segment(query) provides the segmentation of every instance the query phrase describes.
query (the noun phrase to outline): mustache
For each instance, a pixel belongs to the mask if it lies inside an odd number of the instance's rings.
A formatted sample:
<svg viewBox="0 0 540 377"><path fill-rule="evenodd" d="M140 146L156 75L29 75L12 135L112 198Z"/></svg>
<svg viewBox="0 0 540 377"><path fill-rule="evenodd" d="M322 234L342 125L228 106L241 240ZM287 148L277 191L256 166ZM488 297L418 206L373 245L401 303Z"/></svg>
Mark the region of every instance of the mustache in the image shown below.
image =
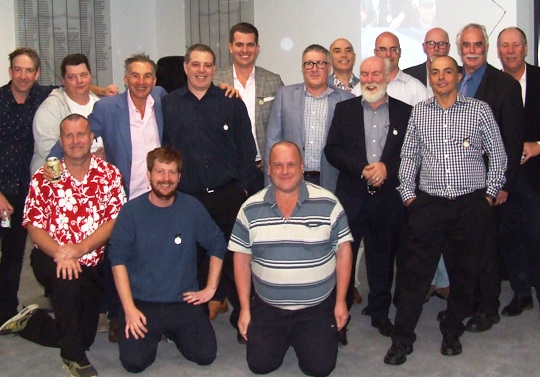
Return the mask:
<svg viewBox="0 0 540 377"><path fill-rule="evenodd" d="M465 58L479 58L483 56L482 54L468 54L463 57Z"/></svg>

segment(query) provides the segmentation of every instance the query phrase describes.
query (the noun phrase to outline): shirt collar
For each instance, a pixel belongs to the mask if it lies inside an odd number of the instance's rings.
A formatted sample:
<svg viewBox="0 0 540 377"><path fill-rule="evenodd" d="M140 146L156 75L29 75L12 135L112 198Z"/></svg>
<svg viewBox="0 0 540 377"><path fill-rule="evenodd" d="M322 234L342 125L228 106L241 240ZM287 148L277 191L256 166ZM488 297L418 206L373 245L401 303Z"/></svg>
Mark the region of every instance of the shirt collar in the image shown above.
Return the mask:
<svg viewBox="0 0 540 377"><path fill-rule="evenodd" d="M301 180L299 188L298 205L300 205L304 202L309 198L309 194L305 180ZM264 201L268 204L272 206L272 207L276 205L275 192L275 187L272 183L268 188L268 189L264 196Z"/></svg>
<svg viewBox="0 0 540 377"><path fill-rule="evenodd" d="M481 67L471 74L468 76L471 76L471 80L480 81L484 74L487 68L487 62L485 62ZM463 70L464 72L466 71L464 70ZM463 83L463 80L462 81Z"/></svg>
<svg viewBox="0 0 540 377"><path fill-rule="evenodd" d="M370 104L365 100L363 96L361 98L361 102L364 108L372 111L376 111L376 110L372 108ZM384 106L388 106L389 102L389 97L387 93L385 96L385 102L378 107L377 110Z"/></svg>
<svg viewBox="0 0 540 377"><path fill-rule="evenodd" d="M252 70L249 76L249 79L254 79L255 75L255 66L253 66ZM234 67L234 64L232 65L233 69L233 79L238 79L235 66Z"/></svg>
<svg viewBox="0 0 540 377"><path fill-rule="evenodd" d="M136 110L137 110L135 105L131 97L129 89L127 91L128 108L130 113ZM155 102L151 94L149 94L146 101L146 105L144 105L151 108L154 106L154 102Z"/></svg>
<svg viewBox="0 0 540 377"><path fill-rule="evenodd" d="M307 97L308 96L315 98L320 98L328 96L328 95L334 91L330 85L328 85L326 91L320 95L316 97L310 94L307 90L305 83L304 84L304 93Z"/></svg>

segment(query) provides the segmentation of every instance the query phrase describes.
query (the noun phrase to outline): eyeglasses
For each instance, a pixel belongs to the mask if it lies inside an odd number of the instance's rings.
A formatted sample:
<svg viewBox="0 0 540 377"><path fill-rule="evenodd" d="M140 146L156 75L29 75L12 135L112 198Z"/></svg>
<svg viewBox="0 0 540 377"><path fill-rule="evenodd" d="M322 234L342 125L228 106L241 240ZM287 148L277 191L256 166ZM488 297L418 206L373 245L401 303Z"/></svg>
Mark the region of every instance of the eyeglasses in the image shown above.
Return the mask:
<svg viewBox="0 0 540 377"><path fill-rule="evenodd" d="M324 69L330 63L326 61L307 61L302 63L303 67L307 70L309 70L313 69L315 65L316 65L318 69Z"/></svg>
<svg viewBox="0 0 540 377"><path fill-rule="evenodd" d="M423 42L427 47L431 49L435 48L435 46L437 46L441 49L442 49L446 48L449 44L449 42L439 41L440 42L430 41Z"/></svg>
<svg viewBox="0 0 540 377"><path fill-rule="evenodd" d="M386 54L388 50L392 53L399 53L401 50L401 48L395 46L393 47L388 48L386 47L380 47L376 49L375 50L375 51L380 52Z"/></svg>

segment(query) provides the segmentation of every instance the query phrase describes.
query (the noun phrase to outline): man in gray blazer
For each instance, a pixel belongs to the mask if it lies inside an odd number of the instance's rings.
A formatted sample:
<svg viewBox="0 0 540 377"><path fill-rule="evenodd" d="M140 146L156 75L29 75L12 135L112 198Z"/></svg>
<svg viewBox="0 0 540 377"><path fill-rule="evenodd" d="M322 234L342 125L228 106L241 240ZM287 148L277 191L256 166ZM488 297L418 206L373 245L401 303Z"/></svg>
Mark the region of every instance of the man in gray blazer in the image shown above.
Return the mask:
<svg viewBox="0 0 540 377"><path fill-rule="evenodd" d="M355 98L352 94L329 85L327 80L330 72L330 60L329 51L321 45L313 44L305 49L302 56L302 71L304 79L304 83L281 87L278 91L270 115L266 136L265 161L268 161L268 155L271 148L275 143L284 140L288 140L297 144L301 150L305 168L304 175L305 180L321 186L333 192L335 191L338 172L327 160L323 151L333 116L335 107L337 103L350 98Z"/></svg>
<svg viewBox="0 0 540 377"><path fill-rule="evenodd" d="M258 43L259 35L257 28L251 24L242 22L230 28L229 37L229 50L233 60L233 65L217 70L214 76L214 84L226 83L238 90L247 108L252 126L252 131L257 147L257 156L255 162L261 173L257 180L248 191L252 194L263 188L264 181L262 169L263 165L262 158L265 154L265 137L271 108L278 88L284 85L279 75L254 65L261 48Z"/></svg>

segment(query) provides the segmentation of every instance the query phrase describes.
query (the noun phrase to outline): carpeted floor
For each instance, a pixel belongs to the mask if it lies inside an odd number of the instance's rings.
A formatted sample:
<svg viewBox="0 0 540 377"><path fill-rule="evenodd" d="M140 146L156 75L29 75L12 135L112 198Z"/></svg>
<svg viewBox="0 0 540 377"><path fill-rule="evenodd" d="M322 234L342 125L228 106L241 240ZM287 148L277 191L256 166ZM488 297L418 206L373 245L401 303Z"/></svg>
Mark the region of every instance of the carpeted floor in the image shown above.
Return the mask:
<svg viewBox="0 0 540 377"><path fill-rule="evenodd" d="M409 356L407 362L400 366L388 366L383 363L383 358L391 343L390 339L382 336L370 325L370 319L359 314L365 303L354 306L351 312L352 320L349 326L349 346L340 348L337 366L332 376L368 376L372 377L431 376L451 377L494 376L515 377L540 375L540 318L537 301L534 308L515 318L501 317L501 322L488 332L479 334L465 333L461 339L463 346L463 354L451 357L440 355L440 343L442 339L436 319L437 312L445 308L445 302L433 297L424 307L424 311L417 328L418 339L414 345L414 353ZM189 362L180 355L173 344L162 342L159 346L157 360L142 375L163 377L182 376L252 376L245 361L245 347L236 342L236 333L228 323L227 313L213 321L218 339L218 357L211 366L202 367ZM44 348L16 336L0 336L0 377L43 377L68 376L62 369L58 349ZM106 333L99 333L88 355L101 377L128 376L119 363L117 345L108 342ZM26 260L19 294L21 301L26 303L42 293L33 276ZM290 349L281 368L270 376L297 376L302 375L298 367L294 351ZM513 297L508 282L504 282L501 297L502 307ZM361 292L365 299L367 295L364 272ZM395 313L394 309L391 313L392 321Z"/></svg>

